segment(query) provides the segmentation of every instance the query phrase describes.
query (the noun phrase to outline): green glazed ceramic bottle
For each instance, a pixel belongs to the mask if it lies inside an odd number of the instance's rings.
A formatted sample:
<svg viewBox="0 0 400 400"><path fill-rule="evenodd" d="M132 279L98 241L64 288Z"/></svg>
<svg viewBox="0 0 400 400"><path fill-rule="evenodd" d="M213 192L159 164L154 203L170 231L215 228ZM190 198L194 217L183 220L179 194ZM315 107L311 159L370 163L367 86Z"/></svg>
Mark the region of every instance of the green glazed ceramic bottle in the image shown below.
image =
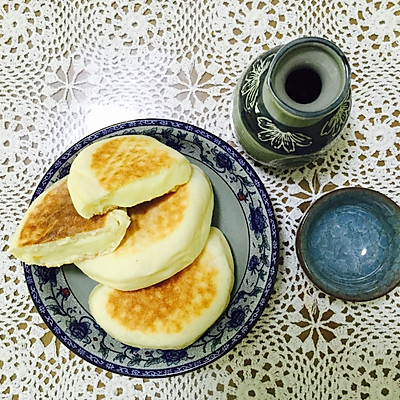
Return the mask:
<svg viewBox="0 0 400 400"><path fill-rule="evenodd" d="M314 160L332 146L347 123L351 107L350 66L344 54L334 43L320 37L304 37L292 41L285 45L274 48L262 54L254 60L240 78L235 89L233 101L232 116L233 125L240 144L252 158L266 165L279 168L289 168L299 166Z"/></svg>

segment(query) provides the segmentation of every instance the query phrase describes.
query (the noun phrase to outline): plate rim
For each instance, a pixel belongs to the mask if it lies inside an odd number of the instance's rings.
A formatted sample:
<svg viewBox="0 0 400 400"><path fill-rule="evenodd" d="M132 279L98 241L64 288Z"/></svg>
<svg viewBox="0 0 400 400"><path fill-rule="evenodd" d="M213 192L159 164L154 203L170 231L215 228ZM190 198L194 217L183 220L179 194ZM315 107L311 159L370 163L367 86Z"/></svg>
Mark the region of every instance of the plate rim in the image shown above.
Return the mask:
<svg viewBox="0 0 400 400"><path fill-rule="evenodd" d="M241 167L252 180L265 208L265 216L268 220L269 232L271 239L271 258L268 275L259 300L245 324L227 341L223 345L198 359L181 365L164 368L155 368L145 369L118 365L100 358L71 339L59 326L47 309L40 296L37 288L33 279L32 265L22 262L26 282L32 299L42 319L50 330L68 349L95 366L117 374L143 378L163 378L188 373L205 366L220 358L239 344L252 329L261 316L268 303L277 275L279 251L279 236L278 227L272 204L266 188L261 179L249 162L235 149L223 139L204 129L191 124L172 119L154 118L129 120L109 125L88 134L67 148L50 166L40 180L31 198L30 204L42 191L59 169L72 155L78 152L89 143L93 142L93 138L100 134L97 140L116 132L131 128L158 126L163 126L185 130L201 136L221 148L236 160Z"/></svg>

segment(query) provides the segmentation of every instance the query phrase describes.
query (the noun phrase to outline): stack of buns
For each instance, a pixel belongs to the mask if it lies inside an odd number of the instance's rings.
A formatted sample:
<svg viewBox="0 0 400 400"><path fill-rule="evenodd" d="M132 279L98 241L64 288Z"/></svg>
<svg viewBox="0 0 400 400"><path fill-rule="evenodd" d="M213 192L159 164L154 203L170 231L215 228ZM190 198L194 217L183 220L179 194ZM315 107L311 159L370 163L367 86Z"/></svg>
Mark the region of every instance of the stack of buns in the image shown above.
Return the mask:
<svg viewBox="0 0 400 400"><path fill-rule="evenodd" d="M175 349L186 347L198 338L216 321L228 304L234 280L233 258L226 238L217 228L211 226L214 202L212 185L202 169L190 163L185 156L151 137L143 135L129 135L100 140L83 149L74 160L68 176L54 184L32 202L11 242L10 251L14 256L28 263L49 267L73 263L85 274L99 283L89 296L89 307L94 318L105 331L122 342L137 347Z"/></svg>

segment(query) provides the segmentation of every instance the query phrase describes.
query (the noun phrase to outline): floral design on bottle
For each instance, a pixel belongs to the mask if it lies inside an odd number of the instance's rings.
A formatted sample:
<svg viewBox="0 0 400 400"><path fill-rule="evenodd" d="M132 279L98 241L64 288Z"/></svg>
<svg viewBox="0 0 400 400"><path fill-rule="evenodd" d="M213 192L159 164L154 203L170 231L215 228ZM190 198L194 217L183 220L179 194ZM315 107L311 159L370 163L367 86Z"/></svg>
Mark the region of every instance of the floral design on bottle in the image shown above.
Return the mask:
<svg viewBox="0 0 400 400"><path fill-rule="evenodd" d="M268 69L274 55L274 54L262 59L262 58L256 61L253 66L250 72L246 74L241 90L241 94L244 98L244 105L245 111L250 112L252 111L255 105L259 92L261 76L264 72Z"/></svg>
<svg viewBox="0 0 400 400"><path fill-rule="evenodd" d="M308 136L298 132L283 131L278 128L269 118L265 117L258 117L257 119L258 125L261 130L257 135L259 140L263 142L269 142L272 147L276 149L283 149L287 153L291 153L295 152L297 147L306 147L311 146L312 142L312 138Z"/></svg>
<svg viewBox="0 0 400 400"><path fill-rule="evenodd" d="M338 135L341 131L349 116L351 108L351 99L350 92L349 90L344 100L339 107L337 111L324 125L321 131L320 135L325 136L330 135L334 137Z"/></svg>

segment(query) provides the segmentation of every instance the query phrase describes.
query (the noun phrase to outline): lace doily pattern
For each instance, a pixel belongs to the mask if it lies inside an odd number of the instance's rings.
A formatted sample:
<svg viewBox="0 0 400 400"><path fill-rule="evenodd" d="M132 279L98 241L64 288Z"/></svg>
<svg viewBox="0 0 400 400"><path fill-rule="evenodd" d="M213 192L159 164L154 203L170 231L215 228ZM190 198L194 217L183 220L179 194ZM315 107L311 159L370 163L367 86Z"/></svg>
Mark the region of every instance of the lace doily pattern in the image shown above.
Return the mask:
<svg viewBox="0 0 400 400"><path fill-rule="evenodd" d="M383 297L366 303L345 302L328 296L316 288L301 270L295 254L294 239L299 221L310 204L324 193L343 186L362 186L380 191L400 204L400 83L398 76L400 61L400 5L396 1L330 2L289 1L177 1L79 0L73 1L3 0L0 5L0 130L0 155L0 248L0 397L6 399L31 399L34 392L37 398L194 399L400 399L400 289L396 288ZM338 142L319 160L294 170L273 170L251 161L270 195L280 230L280 262L274 290L264 313L245 339L226 355L207 366L184 375L154 380L122 376L100 369L73 354L53 336L36 311L28 292L22 265L7 253L8 243L24 213L39 180L58 156L85 135L113 123L140 118L160 118L175 119L201 127L224 139L248 158L236 141L230 120L232 94L240 75L254 58L265 50L305 35L321 36L335 42L348 57L352 70L352 107L349 120Z"/></svg>

